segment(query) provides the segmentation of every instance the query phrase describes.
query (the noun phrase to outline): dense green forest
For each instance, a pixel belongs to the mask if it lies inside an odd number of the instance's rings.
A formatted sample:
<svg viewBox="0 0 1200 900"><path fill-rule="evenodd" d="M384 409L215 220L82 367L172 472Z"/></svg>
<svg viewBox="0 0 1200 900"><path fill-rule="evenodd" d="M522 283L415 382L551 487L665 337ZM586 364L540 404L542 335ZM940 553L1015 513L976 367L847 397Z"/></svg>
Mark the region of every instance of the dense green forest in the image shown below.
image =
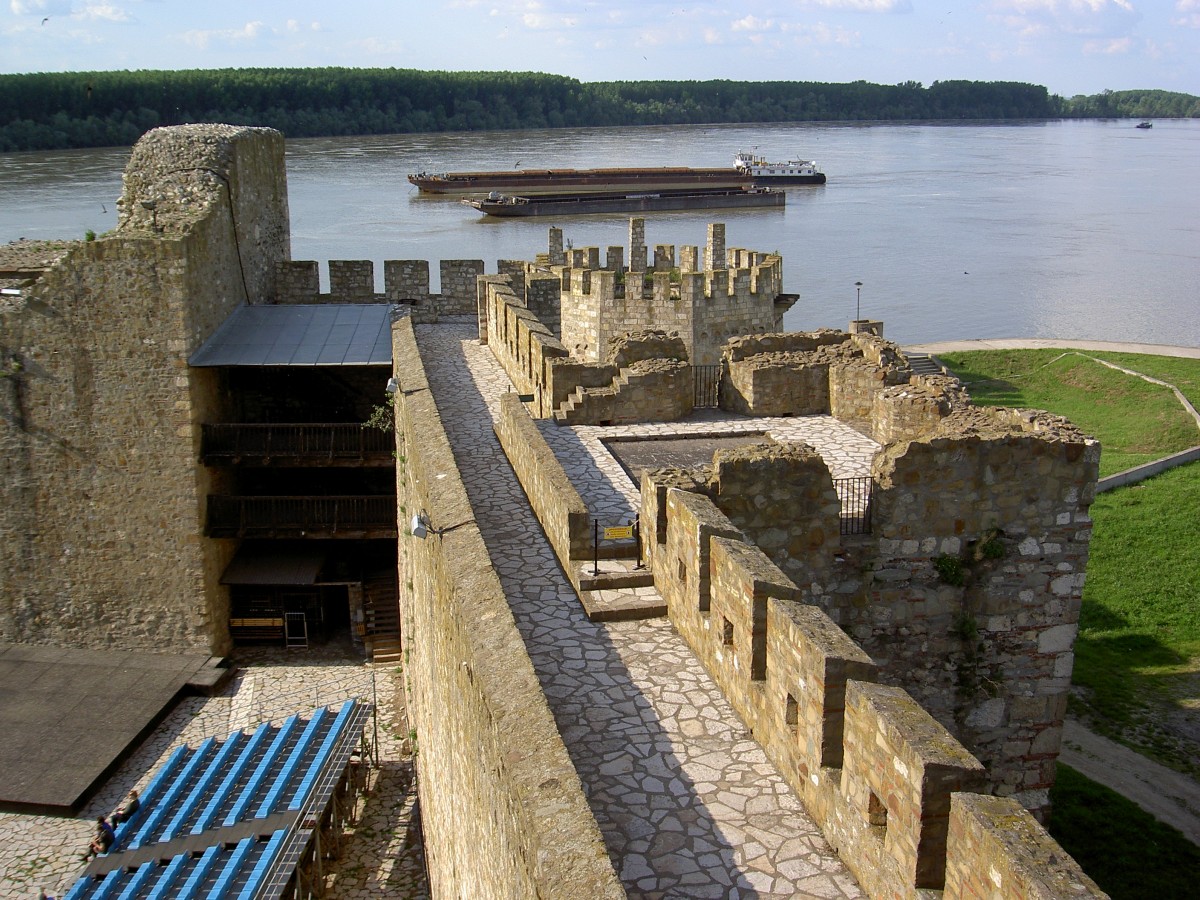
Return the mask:
<svg viewBox="0 0 1200 900"><path fill-rule="evenodd" d="M1036 85L1008 82L943 81L925 87L915 81L891 86L860 81L847 84L794 82L666 81L586 83L567 77L534 73L484 72L456 73L393 69L316 68L58 73L0 75L0 152L85 147L129 145L151 127L189 122L219 122L272 126L293 137L494 129L660 124L820 121L991 119L1134 116L1200 116L1200 97L1159 91L1110 92L1065 100Z"/></svg>

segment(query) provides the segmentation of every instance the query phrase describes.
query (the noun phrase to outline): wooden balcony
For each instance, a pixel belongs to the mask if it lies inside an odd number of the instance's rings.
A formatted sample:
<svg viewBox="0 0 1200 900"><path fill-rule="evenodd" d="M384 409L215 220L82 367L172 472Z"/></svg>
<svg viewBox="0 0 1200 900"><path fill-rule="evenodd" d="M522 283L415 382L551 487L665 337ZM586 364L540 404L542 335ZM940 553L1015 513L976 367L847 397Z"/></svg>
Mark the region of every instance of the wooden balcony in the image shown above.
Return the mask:
<svg viewBox="0 0 1200 900"><path fill-rule="evenodd" d="M302 467L387 467L394 464L395 441L392 433L354 423L284 423L280 424L206 424L202 426L202 457L205 465L228 465Z"/></svg>
<svg viewBox="0 0 1200 900"><path fill-rule="evenodd" d="M211 537L228 538L337 538L348 539L397 538L397 505L395 496L377 495L348 496L246 496L208 495L206 534Z"/></svg>

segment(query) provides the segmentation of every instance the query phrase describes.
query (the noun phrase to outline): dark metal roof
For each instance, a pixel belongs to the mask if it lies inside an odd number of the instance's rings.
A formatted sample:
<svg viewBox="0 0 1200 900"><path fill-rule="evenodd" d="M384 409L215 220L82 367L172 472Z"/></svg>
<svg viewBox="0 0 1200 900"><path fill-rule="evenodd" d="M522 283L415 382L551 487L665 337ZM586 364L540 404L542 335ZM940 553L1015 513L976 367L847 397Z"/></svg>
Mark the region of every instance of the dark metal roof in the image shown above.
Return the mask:
<svg viewBox="0 0 1200 900"><path fill-rule="evenodd" d="M393 307L387 303L325 305L260 305L239 307L231 314L202 347L191 356L189 364L195 367L235 366L302 366L391 365L391 324Z"/></svg>
<svg viewBox="0 0 1200 900"><path fill-rule="evenodd" d="M241 546L221 577L220 583L231 585L311 585L315 583L326 558L325 553L315 552L310 548L281 546L260 546L250 543Z"/></svg>

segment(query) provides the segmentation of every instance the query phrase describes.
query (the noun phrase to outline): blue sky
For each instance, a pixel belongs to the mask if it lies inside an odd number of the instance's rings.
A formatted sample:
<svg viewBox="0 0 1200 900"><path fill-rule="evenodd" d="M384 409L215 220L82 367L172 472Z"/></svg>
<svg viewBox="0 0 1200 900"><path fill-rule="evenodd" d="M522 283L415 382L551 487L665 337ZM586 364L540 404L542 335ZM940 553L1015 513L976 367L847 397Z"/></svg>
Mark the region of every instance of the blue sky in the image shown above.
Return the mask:
<svg viewBox="0 0 1200 900"><path fill-rule="evenodd" d="M0 72L301 66L394 67L439 70L502 70L550 72L586 80L699 79L903 82L957 79L1022 81L1040 84L1063 96L1113 89L1156 88L1200 94L1200 0L761 0L755 3L628 0L582 3L559 0L457 0L421 3L406 0L235 2L229 0L0 0Z"/></svg>

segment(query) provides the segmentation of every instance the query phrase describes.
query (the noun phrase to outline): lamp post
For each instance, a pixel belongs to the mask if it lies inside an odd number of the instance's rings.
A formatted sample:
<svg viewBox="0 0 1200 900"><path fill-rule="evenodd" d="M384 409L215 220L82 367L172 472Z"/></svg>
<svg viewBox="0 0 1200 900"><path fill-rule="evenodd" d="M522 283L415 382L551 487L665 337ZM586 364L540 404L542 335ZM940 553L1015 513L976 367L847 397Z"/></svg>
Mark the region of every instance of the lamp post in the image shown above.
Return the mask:
<svg viewBox="0 0 1200 900"><path fill-rule="evenodd" d="M863 283L860 281L855 281L856 293L856 321L861 321L860 306L861 308L861 288Z"/></svg>

